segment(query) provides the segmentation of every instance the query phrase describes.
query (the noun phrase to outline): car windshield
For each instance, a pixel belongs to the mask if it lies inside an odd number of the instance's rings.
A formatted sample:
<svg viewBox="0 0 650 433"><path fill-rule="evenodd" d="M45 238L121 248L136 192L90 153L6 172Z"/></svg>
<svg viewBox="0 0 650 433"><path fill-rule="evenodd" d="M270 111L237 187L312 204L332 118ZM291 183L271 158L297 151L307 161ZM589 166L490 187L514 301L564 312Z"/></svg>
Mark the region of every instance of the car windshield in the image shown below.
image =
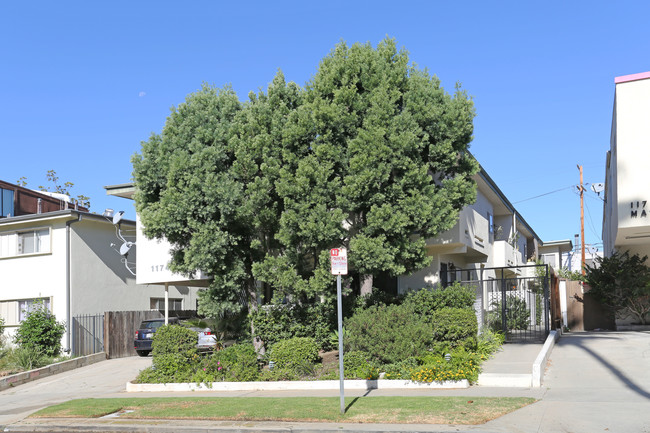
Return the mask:
<svg viewBox="0 0 650 433"><path fill-rule="evenodd" d="M141 323L140 328L141 329L151 329L155 330L159 328L164 325L164 320L159 320L161 321L146 321Z"/></svg>

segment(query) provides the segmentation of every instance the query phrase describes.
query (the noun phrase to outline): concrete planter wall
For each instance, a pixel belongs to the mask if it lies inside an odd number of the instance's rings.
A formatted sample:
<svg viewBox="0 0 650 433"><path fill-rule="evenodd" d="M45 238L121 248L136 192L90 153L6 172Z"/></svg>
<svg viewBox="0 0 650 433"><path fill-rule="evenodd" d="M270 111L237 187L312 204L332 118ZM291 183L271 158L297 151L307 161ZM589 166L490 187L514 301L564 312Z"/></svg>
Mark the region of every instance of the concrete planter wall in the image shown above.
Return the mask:
<svg viewBox="0 0 650 433"><path fill-rule="evenodd" d="M67 371L88 365L101 361L106 360L106 354L102 352L99 353L72 359L54 364L44 367L0 378L0 390L5 390L5 389L55 374Z"/></svg>
<svg viewBox="0 0 650 433"><path fill-rule="evenodd" d="M175 392L200 391L245 391L308 390L338 390L340 385L339 380L326 380L324 381L292 381L270 382L216 382L208 386L206 384L186 383L152 384L136 384L129 382L126 386L126 392L162 392L166 391ZM404 380L383 380L345 380L345 389L350 390L397 389L451 389L468 388L470 383L466 380L425 383L421 383Z"/></svg>

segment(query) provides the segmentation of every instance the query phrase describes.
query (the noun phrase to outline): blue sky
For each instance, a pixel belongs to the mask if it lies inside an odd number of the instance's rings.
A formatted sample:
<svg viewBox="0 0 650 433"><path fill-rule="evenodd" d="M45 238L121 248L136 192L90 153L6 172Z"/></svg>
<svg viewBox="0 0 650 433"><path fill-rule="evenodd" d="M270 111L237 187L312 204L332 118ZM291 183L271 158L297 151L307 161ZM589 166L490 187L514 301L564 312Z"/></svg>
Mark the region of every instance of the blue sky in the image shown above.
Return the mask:
<svg viewBox="0 0 650 433"><path fill-rule="evenodd" d="M46 170L56 169L61 181L74 182L73 193L91 196L91 211L101 212L108 207L134 212L126 200L106 196L103 186L131 181L131 157L152 132L160 132L171 109L205 82L220 87L230 83L242 100L270 82L278 69L282 69L287 79L303 85L317 69L320 60L340 41L377 43L388 34L410 52L411 61L437 75L449 92L458 80L475 100L477 114L471 151L543 241L572 238L579 230L579 200L574 187L579 181L577 164L583 165L585 183L604 182L605 158L609 145L615 76L650 71L650 2L551 1L543 2L427 1L383 2L379 1L275 2L160 1L62 2L1 2L0 7L0 179L13 183L23 175L31 188L46 184ZM585 229L588 244L601 244L602 201L589 191L586 198ZM561 191L531 200L516 202L557 190Z"/></svg>

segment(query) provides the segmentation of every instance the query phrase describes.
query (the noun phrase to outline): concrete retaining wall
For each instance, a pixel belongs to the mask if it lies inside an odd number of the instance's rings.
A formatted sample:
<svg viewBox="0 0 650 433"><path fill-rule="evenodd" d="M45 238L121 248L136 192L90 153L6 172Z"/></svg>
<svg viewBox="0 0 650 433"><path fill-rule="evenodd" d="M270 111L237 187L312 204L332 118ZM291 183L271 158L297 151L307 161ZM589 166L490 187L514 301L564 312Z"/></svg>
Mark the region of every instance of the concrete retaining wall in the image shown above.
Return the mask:
<svg viewBox="0 0 650 433"><path fill-rule="evenodd" d="M201 391L243 391L276 390L338 390L340 386L339 380L324 380L322 381L292 381L270 382L215 382L209 386L205 384L187 383L152 384L139 384L127 383L126 392L163 392L167 391L174 392ZM449 389L470 388L467 380L424 383L415 382L404 380L378 380L344 380L344 389L353 390L396 389Z"/></svg>
<svg viewBox="0 0 650 433"><path fill-rule="evenodd" d="M555 330L550 332L543 347L532 366L532 387L541 387L544 370L556 341L560 338L560 332Z"/></svg>
<svg viewBox="0 0 650 433"><path fill-rule="evenodd" d="M106 359L106 355L103 351L99 353L77 358L61 362L37 369L32 370L0 378L0 391L15 386L22 384L41 378L71 370L98 362Z"/></svg>

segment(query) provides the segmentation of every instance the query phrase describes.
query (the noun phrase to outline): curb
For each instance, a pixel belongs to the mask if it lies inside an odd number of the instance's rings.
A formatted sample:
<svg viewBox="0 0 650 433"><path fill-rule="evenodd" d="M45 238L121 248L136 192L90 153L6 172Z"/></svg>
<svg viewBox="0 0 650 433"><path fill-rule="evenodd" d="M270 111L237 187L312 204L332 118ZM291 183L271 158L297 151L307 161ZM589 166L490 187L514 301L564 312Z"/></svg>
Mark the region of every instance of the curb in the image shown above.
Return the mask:
<svg viewBox="0 0 650 433"><path fill-rule="evenodd" d="M155 384L135 384L130 382L126 383L126 392L177 392L200 391L268 391L291 390L338 390L340 386L340 380L325 380L321 381L290 381L268 382L215 382L211 384L181 383ZM354 390L399 389L462 389L469 388L469 382L465 379L458 381L452 381L425 383L421 383L404 380L378 380L344 380L344 389Z"/></svg>
<svg viewBox="0 0 650 433"><path fill-rule="evenodd" d="M77 358L53 364L40 368L7 376L0 378L0 391L19 385L56 374L64 372L95 363L101 361L106 360L106 355L103 351L95 354Z"/></svg>
<svg viewBox="0 0 650 433"><path fill-rule="evenodd" d="M57 423L48 424L56 420L45 419L43 423L24 423L5 426L1 431L8 432L58 433L69 432L81 433L118 432L173 433L178 432L191 433L228 432L251 433L314 433L318 432L333 433L360 433L417 432L440 433L453 431L459 433L472 430L473 425L456 426L453 430L446 426L431 424L368 424L346 423L327 423L255 422L200 422L182 423L177 421L165 422L161 420L143 420L139 422L135 420L119 423L109 422L105 423L90 419L74 419L65 425Z"/></svg>
<svg viewBox="0 0 650 433"><path fill-rule="evenodd" d="M549 334L544 345L543 346L534 363L533 362L532 381L532 387L541 387L543 377L544 369L546 366L549 357L554 347L555 343L559 338L561 334L558 331L554 330L549 332Z"/></svg>

